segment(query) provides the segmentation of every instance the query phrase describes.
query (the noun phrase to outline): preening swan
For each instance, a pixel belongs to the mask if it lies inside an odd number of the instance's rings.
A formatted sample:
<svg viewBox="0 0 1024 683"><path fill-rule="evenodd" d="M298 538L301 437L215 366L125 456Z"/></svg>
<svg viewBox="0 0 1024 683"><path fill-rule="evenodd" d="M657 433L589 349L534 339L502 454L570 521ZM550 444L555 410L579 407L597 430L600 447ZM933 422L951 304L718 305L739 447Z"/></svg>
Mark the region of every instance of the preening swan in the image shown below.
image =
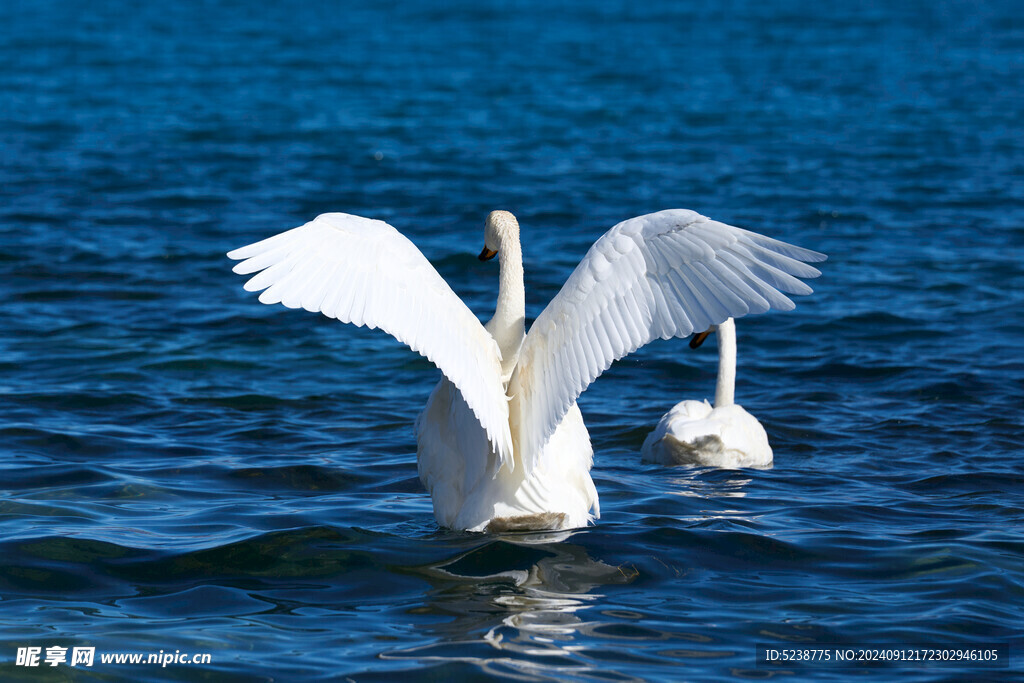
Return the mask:
<svg viewBox="0 0 1024 683"><path fill-rule="evenodd" d="M645 439L642 449L642 459L664 465L700 465L735 469L743 467L769 468L773 461L773 454L764 428L749 412L734 403L734 395L736 368L736 340L734 319L729 319L694 337L690 344L691 348L697 348L711 331L717 332L719 364L714 408L706 401L687 400L679 403L663 416L654 431Z"/></svg>
<svg viewBox="0 0 1024 683"><path fill-rule="evenodd" d="M518 221L507 211L494 211L486 218L483 258L499 254L499 287L495 313L485 327L409 240L383 221L338 213L324 214L304 225L230 252L236 274L255 274L245 285L246 291L261 291L260 302L315 311L359 326L380 327L435 363L443 374L416 423L420 478L432 497L436 520L443 526L464 530L565 529L583 526L599 515L598 496L589 473L593 453L576 399L613 362L656 338L685 337L732 317L794 307L787 294L808 294L811 288L796 278L816 277L820 271L804 263L824 260L821 254L706 218L690 210L667 210L622 221L596 241L559 291L526 333L523 267Z"/></svg>

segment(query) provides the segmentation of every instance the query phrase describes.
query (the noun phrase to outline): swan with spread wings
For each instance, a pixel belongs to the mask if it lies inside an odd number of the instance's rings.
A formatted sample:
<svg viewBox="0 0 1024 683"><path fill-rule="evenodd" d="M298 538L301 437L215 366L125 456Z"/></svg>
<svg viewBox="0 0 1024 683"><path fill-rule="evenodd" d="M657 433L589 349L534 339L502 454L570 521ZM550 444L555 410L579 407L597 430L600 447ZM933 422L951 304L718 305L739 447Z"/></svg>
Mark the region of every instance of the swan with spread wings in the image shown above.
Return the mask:
<svg viewBox="0 0 1024 683"><path fill-rule="evenodd" d="M590 475L593 451L576 399L610 364L653 340L685 337L734 317L795 306L785 294L808 294L812 290L798 278L814 278L821 273L806 263L825 260L822 254L709 219L691 210L673 209L624 220L599 238L527 332L520 228L515 216L506 211L492 211L485 221L483 259L499 257L499 285L495 314L484 326L410 241L386 222L340 213L323 214L307 224L230 252L236 274L256 274L244 285L247 291L261 291L260 302L304 309L371 329L379 327L433 362L444 373L416 422L419 476L432 497L436 520L445 527L475 531L577 528L600 516L598 495Z"/></svg>

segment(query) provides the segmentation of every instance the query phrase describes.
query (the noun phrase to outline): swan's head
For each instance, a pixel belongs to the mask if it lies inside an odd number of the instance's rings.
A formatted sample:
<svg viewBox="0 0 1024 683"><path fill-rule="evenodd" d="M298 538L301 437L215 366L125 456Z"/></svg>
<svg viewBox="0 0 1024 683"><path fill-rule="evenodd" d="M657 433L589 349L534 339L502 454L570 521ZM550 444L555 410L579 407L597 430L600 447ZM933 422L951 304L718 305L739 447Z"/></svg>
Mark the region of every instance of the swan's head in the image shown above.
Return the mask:
<svg viewBox="0 0 1024 683"><path fill-rule="evenodd" d="M485 226L484 247L479 256L480 260L485 261L494 257L498 252L501 246L511 240L519 240L519 224L513 214L507 211L497 210L491 212L486 219Z"/></svg>
<svg viewBox="0 0 1024 683"><path fill-rule="evenodd" d="M734 327L734 319L730 317L718 325L711 325L706 331L699 333L693 335L689 343L690 349L696 349L701 346L708 336L713 332L733 339L733 345L735 336Z"/></svg>
<svg viewBox="0 0 1024 683"><path fill-rule="evenodd" d="M689 345L691 349L696 349L701 346L708 336L718 329L718 325L713 325L704 332L694 334L691 338Z"/></svg>

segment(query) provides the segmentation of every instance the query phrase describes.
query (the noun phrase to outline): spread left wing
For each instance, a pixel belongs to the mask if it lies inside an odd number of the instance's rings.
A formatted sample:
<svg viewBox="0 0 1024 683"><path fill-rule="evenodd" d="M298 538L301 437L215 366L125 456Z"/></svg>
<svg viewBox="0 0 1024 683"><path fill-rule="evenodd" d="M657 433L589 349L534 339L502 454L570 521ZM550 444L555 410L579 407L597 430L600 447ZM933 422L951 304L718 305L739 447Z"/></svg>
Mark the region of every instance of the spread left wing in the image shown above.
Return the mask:
<svg viewBox="0 0 1024 683"><path fill-rule="evenodd" d="M280 303L291 308L301 308L359 326L379 327L433 362L458 389L486 431L502 462L512 462L512 443L508 417L508 404L502 380L499 348L489 333L413 243L386 222L340 213L324 214L304 225L228 253L229 258L242 260L233 269L237 274L257 274L245 284L246 291L262 291L258 300L266 304Z"/></svg>

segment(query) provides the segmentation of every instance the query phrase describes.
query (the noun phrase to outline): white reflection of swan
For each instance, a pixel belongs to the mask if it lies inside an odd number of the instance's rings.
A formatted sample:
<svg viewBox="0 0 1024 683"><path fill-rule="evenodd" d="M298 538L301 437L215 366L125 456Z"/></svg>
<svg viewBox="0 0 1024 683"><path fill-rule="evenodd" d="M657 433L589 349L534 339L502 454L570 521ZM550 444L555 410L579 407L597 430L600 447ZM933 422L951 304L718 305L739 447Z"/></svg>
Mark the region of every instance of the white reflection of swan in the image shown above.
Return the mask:
<svg viewBox="0 0 1024 683"><path fill-rule="evenodd" d="M442 642L381 654L383 658L423 661L463 661L506 676L511 670L532 680L562 680L567 671L585 680L591 663L585 655L586 647L580 643L580 633L602 622L588 620L584 613L606 596L592 591L603 585L630 583L639 573L633 566L616 567L591 558L583 546L564 542L573 532L500 535L453 558L413 569L435 587L430 601L431 613L455 617L451 620L427 626ZM468 653L482 644L489 646L491 656L472 656ZM618 674L619 680L633 680L628 675Z"/></svg>
<svg viewBox="0 0 1024 683"><path fill-rule="evenodd" d="M719 474L719 470L701 470L686 468L673 468L665 473L686 473L679 476L669 476L663 489L665 493L676 496L695 499L701 503L689 514L676 515L676 518L685 523L705 525L714 520L736 521L741 520L753 520L750 510L735 509L729 499L747 498L746 488L753 480L734 471L724 479L715 476L710 478L705 475L709 472Z"/></svg>

